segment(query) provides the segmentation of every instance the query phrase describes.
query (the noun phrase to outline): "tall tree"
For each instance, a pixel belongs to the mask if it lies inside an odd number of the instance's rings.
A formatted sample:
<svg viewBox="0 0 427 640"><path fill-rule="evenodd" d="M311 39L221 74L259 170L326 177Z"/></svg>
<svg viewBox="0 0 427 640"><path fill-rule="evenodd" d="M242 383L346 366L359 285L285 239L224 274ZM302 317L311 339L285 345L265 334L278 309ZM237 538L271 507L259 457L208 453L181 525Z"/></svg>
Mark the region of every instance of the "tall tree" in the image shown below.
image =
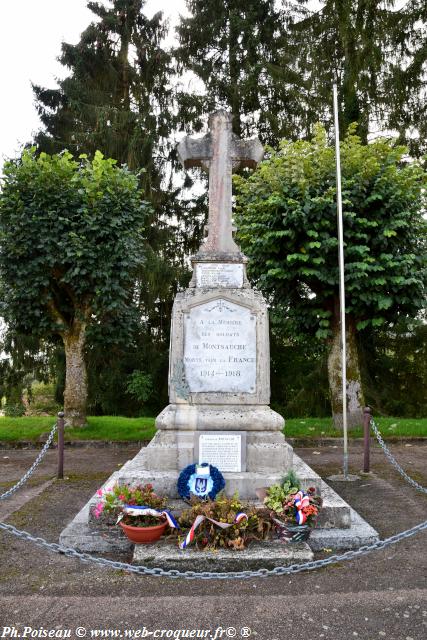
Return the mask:
<svg viewBox="0 0 427 640"><path fill-rule="evenodd" d="M143 13L145 0L109 0L107 5L97 2L88 2L88 8L99 18L87 27L77 45L63 43L59 61L71 71L68 77L59 82L59 88L51 90L34 85L36 106L45 129L35 137L41 151L58 152L65 148L74 154L85 153L91 156L99 149L107 157L115 158L120 165L125 164L132 170L145 169L142 177L145 188L159 188L160 164L164 161L165 144L172 129L171 104L171 58L162 47L162 41L167 31L160 11L149 20Z"/></svg>
<svg viewBox="0 0 427 640"><path fill-rule="evenodd" d="M340 122L343 132L353 122L359 123L358 133L365 143L369 133L377 133L391 128L399 133L401 142L409 144L411 152L419 156L425 147L423 135L426 118L426 6L424 0L410 0L403 4L397 0L320 0L315 4L302 0L227 0L219 4L213 0L186 0L190 17L182 18L178 30L180 45L175 53L181 69L191 70L203 84L198 94L183 91L181 95L181 120L184 125L191 121L200 127L200 114L219 106L228 108L234 114L233 129L236 134L251 134L255 127L264 142L276 146L281 138L310 137L315 122L322 121L329 125L332 121L332 83L338 82L341 103Z"/></svg>
<svg viewBox="0 0 427 640"><path fill-rule="evenodd" d="M392 62L390 68L390 72L385 80L384 91L387 98L387 108L386 124L392 129L398 132L400 141L408 145L411 155L418 157L427 152L427 5L424 0L410 0L399 10L399 28L392 31L391 40Z"/></svg>
<svg viewBox="0 0 427 640"><path fill-rule="evenodd" d="M318 7L310 10L306 6L306 0L298 0L297 4L305 8L306 15L293 21L284 37L285 54L283 64L287 67L290 52L294 60L293 68L296 74L304 79L305 90L300 94L305 106L300 123L300 131L306 136L316 121L331 122L332 83L337 82L341 101L340 124L343 132L353 122L358 122L358 133L365 143L369 133L377 133L392 128L399 132L401 142L409 142L410 129L421 125L426 112L425 92L426 82L426 8L422 0L413 0L403 4L394 0L321 0ZM410 150L419 154L421 147L412 140Z"/></svg>
<svg viewBox="0 0 427 640"><path fill-rule="evenodd" d="M275 305L283 309L294 336L314 333L329 343L329 382L333 415L338 423L342 417L340 350L340 318L339 309L336 210L335 161L334 149L328 146L325 130L319 127L312 141L283 142L280 151L271 155L248 179L236 177L239 189L237 219L242 247L251 259L249 266L251 274ZM349 424L360 422L363 399L357 343L357 332L369 326L376 327L396 322L401 317L413 318L425 304L427 279L426 222L423 217L427 176L418 162L404 164L401 159L407 150L382 139L365 146L351 130L342 144L342 154L348 365Z"/></svg>
<svg viewBox="0 0 427 640"><path fill-rule="evenodd" d="M191 121L193 127L201 124L197 116L220 107L229 109L233 116L233 132L240 137L250 135L256 130L263 141L272 144L285 132L289 134L283 114L285 106L289 111L298 112L299 102L296 93L288 91L289 81L296 81L295 76L289 77L283 64L279 65L280 40L283 34L285 13L277 9L274 0L225 0L221 3L214 0L187 0L186 4L191 15L187 18L182 18L177 30L180 45L174 52L179 64L179 68L191 71L203 82L203 91L198 95L183 91L181 95L181 121L184 125ZM279 69L281 78L275 81L274 73Z"/></svg>
<svg viewBox="0 0 427 640"><path fill-rule="evenodd" d="M86 338L89 329L113 335L116 342L119 331L125 339L132 323L132 288L136 270L143 258L142 226L145 221L147 206L142 202L136 176L127 170L114 167L115 161L107 160L98 152L92 162L83 159L78 164L68 152L52 156L43 153L37 158L33 151L25 151L19 160L6 163L0 201L0 281L2 285L0 315L4 317L12 331L47 337L60 336L64 345L66 360L66 374L64 404L67 422L74 426L83 426L86 420L87 380L85 357Z"/></svg>
<svg viewBox="0 0 427 640"><path fill-rule="evenodd" d="M102 331L97 337L91 332L92 345L88 353L88 366L98 367L102 364L104 374L97 379L89 375L91 406L99 410L124 411L118 393L115 399L108 397L112 388L120 389L121 396L125 398L126 376L135 368L135 361L158 381L163 376L167 379L167 350L169 342L169 321L174 294L188 279L188 255L201 233L200 215L192 216L191 204L177 199L179 183L173 173L174 155L172 132L175 124L173 113L173 71L170 56L162 44L168 28L159 11L150 19L144 15L145 0L109 0L109 2L89 2L88 6L97 18L84 31L77 45L63 43L60 61L69 71L68 77L61 81L57 89L34 87L36 102L45 129L36 135L38 150L50 152L66 148L76 154L85 153L91 158L98 148L105 156L117 158L119 164L138 171L144 198L152 204L146 226L146 258L136 274L135 298L139 307L140 321L132 340L124 347L115 344L114 350L104 348Z"/></svg>

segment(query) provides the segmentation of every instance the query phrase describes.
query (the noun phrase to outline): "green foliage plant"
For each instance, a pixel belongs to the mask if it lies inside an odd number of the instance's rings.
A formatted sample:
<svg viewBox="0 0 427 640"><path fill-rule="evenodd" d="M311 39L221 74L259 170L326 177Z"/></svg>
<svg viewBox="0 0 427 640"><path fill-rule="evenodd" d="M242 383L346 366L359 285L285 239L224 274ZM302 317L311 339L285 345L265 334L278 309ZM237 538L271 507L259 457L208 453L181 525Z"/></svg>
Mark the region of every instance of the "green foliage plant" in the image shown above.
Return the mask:
<svg viewBox="0 0 427 640"><path fill-rule="evenodd" d="M25 415L26 409L24 404L19 402L14 404L6 403L3 408L4 414L7 417L15 418L17 417L21 417Z"/></svg>
<svg viewBox="0 0 427 640"><path fill-rule="evenodd" d="M249 178L236 175L237 199L236 219L241 247L250 258L249 274L275 307L282 309L289 333L295 341L311 334L328 343L328 370L332 409L338 427L342 412L339 333L338 252L336 209L336 178L334 149L328 142L325 130L318 124L311 140L283 141L278 151L269 150L268 157ZM356 338L357 332L369 327L388 326L403 318L414 318L425 304L426 280L426 226L425 213L427 173L419 162L405 158L406 149L390 140L378 139L365 146L351 127L341 145L348 359L347 371L350 412L349 425L360 423L363 400Z"/></svg>
<svg viewBox="0 0 427 640"><path fill-rule="evenodd" d="M273 511L271 515L274 520L278 516L279 522L283 522L293 526L298 524L296 517L295 497L300 488L300 482L295 473L291 470L282 480L280 484L274 484L267 489L267 494L264 500L265 506ZM309 504L303 507L302 511L306 517L306 525L313 527L315 524L322 505L322 500L320 496L316 495L316 491L314 487L309 487L306 493L308 497Z"/></svg>
<svg viewBox="0 0 427 640"><path fill-rule="evenodd" d="M113 159L106 159L97 151L92 161L83 156L77 161L67 152L51 156L43 153L38 156L32 150L25 150L18 160L5 162L0 199L0 249L1 313L12 330L53 340L59 336L63 342L66 358L66 376L64 402L67 423L73 426L83 426L86 420L87 378L85 362L86 337L88 329L106 331L113 325L116 340L120 336L125 339L132 314L132 292L135 271L143 260L143 228L147 207L141 198L137 177L125 168L117 168Z"/></svg>
<svg viewBox="0 0 427 640"><path fill-rule="evenodd" d="M153 381L151 375L139 370L135 370L129 377L127 385L127 392L137 400L142 405L149 399L153 391Z"/></svg>
<svg viewBox="0 0 427 640"><path fill-rule="evenodd" d="M293 495L297 493L300 487L300 483L293 470L282 479L281 483L271 485L267 490L267 494L264 500L264 504L271 509L277 514L282 514L284 510L284 506L289 500L291 495Z"/></svg>

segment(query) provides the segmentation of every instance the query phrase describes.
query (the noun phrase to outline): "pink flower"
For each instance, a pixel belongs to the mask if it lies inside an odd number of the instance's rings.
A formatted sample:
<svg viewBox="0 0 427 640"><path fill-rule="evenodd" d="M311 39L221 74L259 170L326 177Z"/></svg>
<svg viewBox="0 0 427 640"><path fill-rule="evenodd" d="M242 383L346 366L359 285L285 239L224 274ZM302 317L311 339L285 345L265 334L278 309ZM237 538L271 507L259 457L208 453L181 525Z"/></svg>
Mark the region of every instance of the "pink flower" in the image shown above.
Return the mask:
<svg viewBox="0 0 427 640"><path fill-rule="evenodd" d="M118 498L119 500L124 502L126 499L125 495L122 494L118 496Z"/></svg>
<svg viewBox="0 0 427 640"><path fill-rule="evenodd" d="M98 489L96 493L97 496L101 497L103 494L102 489Z"/></svg>
<svg viewBox="0 0 427 640"><path fill-rule="evenodd" d="M98 502L95 506L94 511L94 516L97 518L99 518L101 514L104 509L104 505L102 502Z"/></svg>

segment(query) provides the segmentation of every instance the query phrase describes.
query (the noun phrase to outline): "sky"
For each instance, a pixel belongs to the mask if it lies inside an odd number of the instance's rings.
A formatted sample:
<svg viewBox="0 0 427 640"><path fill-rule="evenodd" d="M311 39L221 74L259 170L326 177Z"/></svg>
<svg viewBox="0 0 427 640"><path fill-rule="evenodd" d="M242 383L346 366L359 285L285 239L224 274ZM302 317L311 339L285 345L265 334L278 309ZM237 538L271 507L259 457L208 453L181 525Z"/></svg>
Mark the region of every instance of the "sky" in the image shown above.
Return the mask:
<svg viewBox="0 0 427 640"><path fill-rule="evenodd" d="M56 86L55 77L64 78L68 71L60 65L57 59L61 49L61 42L78 43L81 33L94 18L94 14L86 8L87 0L14 0L10 3L2 0L0 12L0 73L2 92L0 103L0 167L5 158L16 155L21 145L31 140L32 133L39 129L40 123L34 104L31 83L51 88ZM184 0L146 0L145 13L149 18L160 9L171 21L171 25L176 24L179 14L187 15Z"/></svg>

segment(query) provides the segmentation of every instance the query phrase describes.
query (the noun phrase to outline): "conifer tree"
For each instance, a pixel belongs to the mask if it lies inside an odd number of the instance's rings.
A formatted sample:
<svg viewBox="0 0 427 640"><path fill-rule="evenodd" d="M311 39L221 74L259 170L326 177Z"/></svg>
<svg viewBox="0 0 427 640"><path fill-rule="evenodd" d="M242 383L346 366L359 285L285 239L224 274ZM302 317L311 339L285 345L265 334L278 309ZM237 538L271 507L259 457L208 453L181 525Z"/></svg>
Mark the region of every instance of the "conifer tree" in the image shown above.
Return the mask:
<svg viewBox="0 0 427 640"><path fill-rule="evenodd" d="M187 0L187 7L191 14L189 18L182 18L177 30L180 46L174 51L180 69L189 70L204 82L204 93L200 95L181 93L181 123L186 124L190 121L197 124L197 116L220 107L228 109L233 115L233 132L239 136L249 136L256 131L263 141L272 144L285 132L288 120L281 121L284 108L293 113L299 110L297 93L288 91L290 78L285 67L279 64L279 56L285 17L284 11L276 8L274 0ZM279 72L279 78L274 78L275 72Z"/></svg>
<svg viewBox="0 0 427 640"><path fill-rule="evenodd" d="M143 182L147 186L158 187L159 163L165 150L165 142L172 129L171 115L170 56L162 47L162 41L167 31L160 12L149 19L143 14L144 0L109 0L108 6L97 2L88 2L88 8L99 18L87 27L76 45L63 43L59 61L70 70L70 75L59 83L59 89L50 89L34 86L37 108L45 130L38 133L36 141L41 151L58 152L66 148L75 155L83 152L92 157L97 149L106 156L115 158L120 165L126 164L132 171L144 168Z"/></svg>
<svg viewBox="0 0 427 640"><path fill-rule="evenodd" d="M282 64L286 67L290 53L295 62L293 68L296 75L304 78L305 91L300 95L305 104L299 130L307 136L313 124L320 120L327 123L332 121L332 84L337 81L340 97L340 127L344 132L352 122L358 122L358 133L365 143L370 133L376 134L391 128L399 132L401 142L409 142L410 129L423 127L427 107L425 98L426 78L425 64L427 55L425 22L426 16L425 2L414 0L403 5L395 0L322 0L320 8L312 11L305 7L305 17L293 21L285 35L287 52ZM419 155L422 147L420 134L417 142L412 141L409 149ZM306 0L298 0L297 4L304 8Z"/></svg>

